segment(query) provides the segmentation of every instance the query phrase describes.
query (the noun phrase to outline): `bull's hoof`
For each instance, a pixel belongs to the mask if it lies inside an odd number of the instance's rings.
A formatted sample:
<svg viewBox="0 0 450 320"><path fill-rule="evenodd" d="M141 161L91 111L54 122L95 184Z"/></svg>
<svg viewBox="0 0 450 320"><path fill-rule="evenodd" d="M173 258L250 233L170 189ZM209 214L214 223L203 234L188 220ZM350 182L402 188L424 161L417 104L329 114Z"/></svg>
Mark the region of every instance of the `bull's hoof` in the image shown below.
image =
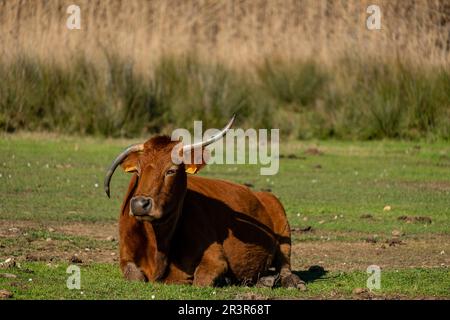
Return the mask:
<svg viewBox="0 0 450 320"><path fill-rule="evenodd" d="M259 278L257 283L256 286L259 287L263 287L274 288L277 283L279 279L279 276L277 275L269 275L271 276L266 276Z"/></svg>
<svg viewBox="0 0 450 320"><path fill-rule="evenodd" d="M287 288L293 289L297 289L301 291L306 291L307 289L305 282L302 280L296 275L291 273L291 274L288 275L284 277L282 277L281 282L282 287Z"/></svg>
<svg viewBox="0 0 450 320"><path fill-rule="evenodd" d="M123 271L123 274L126 279L130 281L146 281L146 278L142 271L133 263L127 263Z"/></svg>

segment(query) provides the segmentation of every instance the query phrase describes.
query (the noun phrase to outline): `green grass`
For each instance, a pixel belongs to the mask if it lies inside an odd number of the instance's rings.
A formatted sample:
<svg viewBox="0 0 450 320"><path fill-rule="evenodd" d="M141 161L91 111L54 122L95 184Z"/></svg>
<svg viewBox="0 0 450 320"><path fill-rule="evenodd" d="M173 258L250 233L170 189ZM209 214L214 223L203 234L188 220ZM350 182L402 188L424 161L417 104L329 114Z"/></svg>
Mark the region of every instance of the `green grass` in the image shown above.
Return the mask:
<svg viewBox="0 0 450 320"><path fill-rule="evenodd" d="M119 270L115 265L107 264L101 264L85 265L80 267L81 281L81 288L69 290L66 285L67 278L72 274L66 273L67 264L47 265L43 263L23 263L20 268L11 268L4 271L16 274L18 278L12 279L0 278L0 286L12 292L17 299L179 299L237 299L250 294L256 295L262 298L337 298L349 298L353 297L352 291L356 288L365 288L368 275L363 272L351 272L347 273L337 272L329 273L318 281L309 283L307 292L278 288L274 289L242 287L202 288L190 286L128 282L124 280ZM450 273L444 268L428 269L388 270L381 272L381 289L372 291L374 297L394 296L399 297L447 297L450 289Z"/></svg>
<svg viewBox="0 0 450 320"><path fill-rule="evenodd" d="M401 61L375 60L367 58L362 60L350 55L344 56L333 66L320 64L313 59L288 61L272 59L241 69L232 68L218 62L204 62L193 53L182 56L165 56L155 62L150 70L138 70L133 60L119 58L114 54L105 51L102 67L83 56L72 57L70 65L63 67L56 63L23 54L12 61L0 60L0 130L5 132L42 130L70 134L82 134L118 137L135 137L150 132L171 132L174 125L191 129L193 120L201 118L206 127L222 126L225 119L235 112L239 114L237 121L240 125L257 128L280 128L284 137L309 139L314 138L326 139L331 138L357 139L404 138L417 140L421 138L450 140L450 70L445 67L420 67Z"/></svg>
<svg viewBox="0 0 450 320"><path fill-rule="evenodd" d="M261 176L257 165L210 165L200 173L211 178L221 178L241 183L252 183L255 189L271 188L284 204L292 227L311 226L320 233L293 235L294 243L309 241L320 241L319 235L329 232L335 241L359 241L368 236L375 234L388 239L394 229L405 232L404 238L429 235L450 235L450 185L449 181L450 147L447 142L409 142L388 140L360 142L330 141L287 142L281 146L280 172L274 176ZM0 222L27 220L42 223L87 222L113 222L117 220L122 199L127 187L129 176L119 170L112 180L112 198L108 199L102 189L103 175L114 156L126 146L137 141L22 134L18 135L3 135L0 140ZM65 288L66 261L52 261L51 266L38 262L22 262L20 268L0 270L17 274L17 279L0 279L0 287L12 291L17 299L64 298L147 299L154 295L156 299L229 299L252 294L270 298L330 298L337 297L352 298L352 289L365 286L367 275L364 271L329 272L324 277L309 283L307 293L301 293L280 288L273 290L240 287L208 288L132 283L125 282L122 278L117 264L82 264L82 292ZM419 266L406 269L386 269L382 271L382 290L374 295L381 297L449 297L449 272L447 267L426 269ZM113 250L117 244L73 235L30 228L26 236L16 241L26 248L28 240L44 240L49 237L62 243L59 247L74 252L85 247ZM21 251L11 252L13 238L0 238L0 257L21 255ZM432 224L408 223L397 220L401 215L430 217ZM321 155L311 155L305 151L312 147L321 151ZM371 214L373 219L361 219L362 214ZM382 211L386 205L392 206L390 211Z"/></svg>
<svg viewBox="0 0 450 320"><path fill-rule="evenodd" d="M205 168L201 174L209 177L226 179L240 183L252 183L255 189L270 188L283 202L292 225L308 225L327 230L390 233L393 228L401 229L408 234L433 233L450 233L450 185L448 181L448 171L450 167L450 146L445 143L420 143L381 141L377 142L311 142L282 144L281 152L287 155L294 154L305 159L290 159L285 157L280 160L280 172L274 176L260 176L258 165L212 165ZM107 199L102 187L105 170L118 152L132 141L68 138L19 138L15 136L4 136L0 141L0 219L79 221L115 221L130 177L119 170L112 180L112 200ZM433 220L431 224L407 224L397 220L401 215L428 216ZM304 152L309 146L315 146L324 153L316 156L305 156ZM374 219L369 220L359 218L364 214L371 214ZM387 204L392 207L392 211L382 211Z"/></svg>

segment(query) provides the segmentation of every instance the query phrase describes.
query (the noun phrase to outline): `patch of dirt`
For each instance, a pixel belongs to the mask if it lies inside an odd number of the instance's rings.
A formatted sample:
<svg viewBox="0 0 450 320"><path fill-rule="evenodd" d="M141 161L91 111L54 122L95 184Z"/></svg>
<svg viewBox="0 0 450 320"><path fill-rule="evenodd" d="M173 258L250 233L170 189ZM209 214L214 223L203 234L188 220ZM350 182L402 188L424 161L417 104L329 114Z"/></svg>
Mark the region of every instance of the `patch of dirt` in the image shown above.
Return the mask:
<svg viewBox="0 0 450 320"><path fill-rule="evenodd" d="M11 282L8 284L12 287L19 288L21 290L28 290L29 288L29 286L28 285L23 283L24 282L14 281L12 282Z"/></svg>
<svg viewBox="0 0 450 320"><path fill-rule="evenodd" d="M18 262L23 261L29 261L52 262L63 261L71 263L76 263L72 258L75 254L80 259L81 263L113 263L118 261L118 245L114 248L106 246L101 246L93 248L84 248L64 240L52 240L50 244L46 241L37 240L32 242L27 248L23 248L22 242L18 242L15 246L8 246L7 250L0 252L0 260L4 260L8 257L14 256Z"/></svg>
<svg viewBox="0 0 450 320"><path fill-rule="evenodd" d="M446 192L450 191L450 182L448 181L402 181L398 183L400 185L408 188L412 188L416 190L438 191L442 192Z"/></svg>
<svg viewBox="0 0 450 320"><path fill-rule="evenodd" d="M314 155L312 156L321 155L324 153L322 151L317 148L311 147L307 149L306 149L304 153L308 155Z"/></svg>
<svg viewBox="0 0 450 320"><path fill-rule="evenodd" d="M291 232L296 232L300 233L313 232L313 228L311 226L307 226L305 227L295 227L291 228Z"/></svg>
<svg viewBox="0 0 450 320"><path fill-rule="evenodd" d="M292 247L292 264L293 270L306 270L312 265L318 265L329 271L337 271L366 270L367 267L374 264L384 268L392 269L397 268L424 267L425 268L450 266L450 246L450 236L446 235L441 235L419 239L392 239L386 244L371 241L367 242L325 241L304 241L300 243L295 243Z"/></svg>
<svg viewBox="0 0 450 320"><path fill-rule="evenodd" d="M241 293L236 295L235 300L269 300L269 297L258 294L247 292L249 293Z"/></svg>
<svg viewBox="0 0 450 320"><path fill-rule="evenodd" d="M68 260L72 263L79 264L83 263L82 259L79 258L78 255L74 255Z"/></svg>
<svg viewBox="0 0 450 320"><path fill-rule="evenodd" d="M281 154L279 157L282 159L286 158L288 159L299 160L297 159L304 160L307 158L303 156L299 156L295 154L292 154L292 153L287 155Z"/></svg>
<svg viewBox="0 0 450 320"><path fill-rule="evenodd" d="M357 295L364 294L370 291L366 288L355 288L352 292L352 293Z"/></svg>
<svg viewBox="0 0 450 320"><path fill-rule="evenodd" d="M399 237L404 235L404 232L400 230L395 229L391 232L392 236L396 237Z"/></svg>
<svg viewBox="0 0 450 320"><path fill-rule="evenodd" d="M110 237L118 238L118 225L116 222L112 223L86 223L76 222L72 223L44 222L41 223L32 221L16 221L2 220L0 227L0 237L14 237L31 230L38 230L61 233L73 236L83 236L98 240L105 240Z"/></svg>
<svg viewBox="0 0 450 320"><path fill-rule="evenodd" d="M75 236L80 235L84 236L98 240L107 240L108 237L112 236L116 238L118 237L118 227L117 223L101 223L103 224L95 223L72 223L59 226L54 226L55 230L66 234Z"/></svg>
<svg viewBox="0 0 450 320"><path fill-rule="evenodd" d="M47 258L43 257L44 256L39 256L32 254L28 254L25 256L25 260L30 262L43 261L47 261Z"/></svg>
<svg viewBox="0 0 450 320"><path fill-rule="evenodd" d="M388 246L392 246L403 245L406 244L401 240L397 238L392 238L394 239L387 240L386 243L390 245Z"/></svg>
<svg viewBox="0 0 450 320"><path fill-rule="evenodd" d="M0 225L0 242L4 242L0 251L0 262L14 256L16 261L39 261L48 262L63 261L75 263L73 257L75 256L79 259L77 263L85 263L100 262L113 263L118 261L118 232L117 223L69 223L63 224L55 222L45 223L41 223L29 221L3 221ZM47 232L43 235L50 237L46 238L33 238L28 235L34 231Z"/></svg>
<svg viewBox="0 0 450 320"><path fill-rule="evenodd" d="M399 219L397 220L403 221L407 223L423 223L430 224L432 223L432 219L428 217L422 216L401 216L397 218Z"/></svg>
<svg viewBox="0 0 450 320"><path fill-rule="evenodd" d="M366 237L365 242L370 243L377 243L378 241L377 237L372 236L367 238Z"/></svg>
<svg viewBox="0 0 450 320"><path fill-rule="evenodd" d="M10 291L2 289L1 291L0 289L0 299L8 299L13 297L13 293L10 292Z"/></svg>

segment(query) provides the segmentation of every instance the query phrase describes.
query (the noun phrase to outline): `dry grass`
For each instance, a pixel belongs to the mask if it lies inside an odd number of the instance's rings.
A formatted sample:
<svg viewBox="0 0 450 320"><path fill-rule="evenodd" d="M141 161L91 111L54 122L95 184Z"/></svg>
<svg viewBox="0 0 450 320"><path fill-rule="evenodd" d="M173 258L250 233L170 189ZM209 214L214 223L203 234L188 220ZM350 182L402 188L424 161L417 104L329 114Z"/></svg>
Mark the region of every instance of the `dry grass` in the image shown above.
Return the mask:
<svg viewBox="0 0 450 320"><path fill-rule="evenodd" d="M70 0L37 1L0 0L0 47L2 58L13 58L22 53L31 54L69 64L74 53L83 53L90 59L99 63L105 60L105 53L118 53L121 57L131 59L138 70L150 70L153 63L168 54L183 54L187 52L195 52L204 59L216 60L240 67L259 62L266 57L276 57L287 60L313 57L322 63L333 64L343 55L372 56L390 59L398 57L419 64L443 65L449 63L450 29L450 3L445 0L286 0L199 0L122 1L118 0L101 1L85 0L76 1L81 9L81 30L70 30L66 29L67 7L74 2ZM366 7L371 4L379 5L382 12L382 31L369 31L366 27Z"/></svg>
<svg viewBox="0 0 450 320"><path fill-rule="evenodd" d="M193 119L202 118L207 126L219 126L234 112L239 113L247 126L280 128L283 135L295 138L329 137L370 139L387 137L418 138L429 136L448 139L450 135L450 4L447 0L249 0L157 0L150 1L90 0L76 1L81 9L81 30L69 30L66 26L68 6L74 3L70 0L37 1L0 0L0 116L0 130L12 132L19 130L38 130L111 136L135 136L152 132L170 132L173 126L190 127ZM381 30L366 29L367 6L375 3L381 7Z"/></svg>

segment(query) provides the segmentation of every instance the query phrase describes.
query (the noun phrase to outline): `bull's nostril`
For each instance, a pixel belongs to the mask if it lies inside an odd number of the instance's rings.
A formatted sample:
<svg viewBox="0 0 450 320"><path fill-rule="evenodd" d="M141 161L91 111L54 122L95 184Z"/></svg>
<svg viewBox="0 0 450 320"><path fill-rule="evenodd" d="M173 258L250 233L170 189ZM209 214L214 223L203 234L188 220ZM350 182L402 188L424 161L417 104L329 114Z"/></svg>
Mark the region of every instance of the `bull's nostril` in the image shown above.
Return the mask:
<svg viewBox="0 0 450 320"><path fill-rule="evenodd" d="M131 211L132 211L134 215L143 215L148 214L151 208L152 204L152 202L151 198L147 197L138 196L131 199Z"/></svg>
<svg viewBox="0 0 450 320"><path fill-rule="evenodd" d="M150 208L150 200L148 199L143 199L140 204L142 208L146 211Z"/></svg>

